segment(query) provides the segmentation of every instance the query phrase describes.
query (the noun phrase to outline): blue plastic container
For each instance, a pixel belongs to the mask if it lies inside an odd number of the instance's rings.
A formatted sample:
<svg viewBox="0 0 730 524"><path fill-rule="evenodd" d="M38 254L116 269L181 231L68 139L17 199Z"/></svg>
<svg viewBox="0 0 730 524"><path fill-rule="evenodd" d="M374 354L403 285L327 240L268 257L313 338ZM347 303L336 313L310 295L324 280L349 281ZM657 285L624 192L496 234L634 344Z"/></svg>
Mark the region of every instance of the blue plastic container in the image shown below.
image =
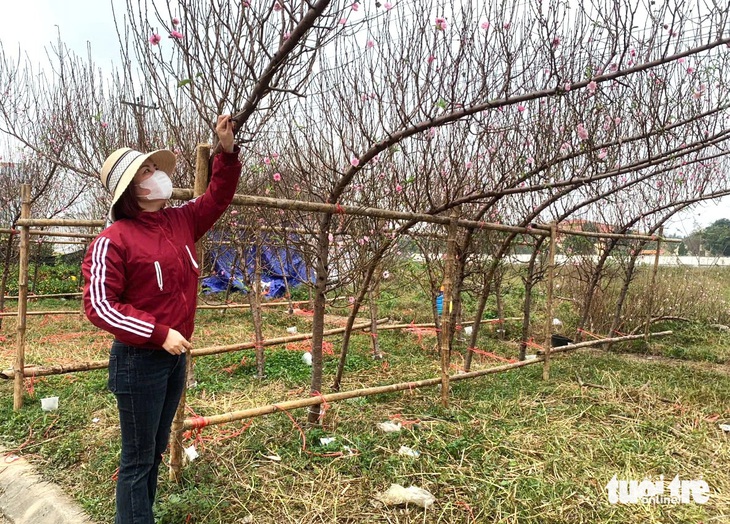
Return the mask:
<svg viewBox="0 0 730 524"><path fill-rule="evenodd" d="M436 305L437 313L438 315L442 315L443 311L443 292L441 292L437 295L436 300Z"/></svg>

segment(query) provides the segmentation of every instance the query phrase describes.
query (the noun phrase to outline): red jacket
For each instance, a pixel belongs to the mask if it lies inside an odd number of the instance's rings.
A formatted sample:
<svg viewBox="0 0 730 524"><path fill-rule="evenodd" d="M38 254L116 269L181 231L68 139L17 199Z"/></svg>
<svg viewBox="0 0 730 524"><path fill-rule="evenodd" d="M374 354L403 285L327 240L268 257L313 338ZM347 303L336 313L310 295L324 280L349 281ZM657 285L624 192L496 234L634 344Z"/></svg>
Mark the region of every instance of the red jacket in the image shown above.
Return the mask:
<svg viewBox="0 0 730 524"><path fill-rule="evenodd" d="M85 282L83 298L86 315L94 325L113 334L117 340L128 344L161 349L170 328L175 328L189 341L193 333L200 269L196 257L195 244L215 223L232 201L241 171L241 164L236 153L223 153L214 158L211 180L205 194L178 207L169 207L156 212L142 212L137 219L122 219L111 224L90 245L82 266Z"/></svg>

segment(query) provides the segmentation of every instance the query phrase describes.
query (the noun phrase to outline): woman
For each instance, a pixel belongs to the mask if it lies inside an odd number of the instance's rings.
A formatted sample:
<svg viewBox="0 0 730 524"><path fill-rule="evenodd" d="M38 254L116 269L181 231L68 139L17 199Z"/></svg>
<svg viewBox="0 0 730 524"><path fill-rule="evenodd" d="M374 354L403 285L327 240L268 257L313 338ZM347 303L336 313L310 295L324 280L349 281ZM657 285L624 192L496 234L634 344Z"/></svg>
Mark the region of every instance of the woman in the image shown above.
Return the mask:
<svg viewBox="0 0 730 524"><path fill-rule="evenodd" d="M113 196L109 217L112 223L90 245L82 266L85 278L84 303L86 314L92 323L114 335L110 358L108 387L116 396L120 420L122 447L116 491L116 524L154 524L152 508L155 497L158 469L169 439L171 423L185 384L185 351L191 349L200 268L195 255L195 244L226 210L235 193L241 169L233 139L233 124L229 116L218 116L216 131L223 150L214 157L211 182L203 195L179 207L165 207L173 189L169 176L175 165L175 155L166 149L147 154L125 148L116 151L104 161L100 177L105 187Z"/></svg>

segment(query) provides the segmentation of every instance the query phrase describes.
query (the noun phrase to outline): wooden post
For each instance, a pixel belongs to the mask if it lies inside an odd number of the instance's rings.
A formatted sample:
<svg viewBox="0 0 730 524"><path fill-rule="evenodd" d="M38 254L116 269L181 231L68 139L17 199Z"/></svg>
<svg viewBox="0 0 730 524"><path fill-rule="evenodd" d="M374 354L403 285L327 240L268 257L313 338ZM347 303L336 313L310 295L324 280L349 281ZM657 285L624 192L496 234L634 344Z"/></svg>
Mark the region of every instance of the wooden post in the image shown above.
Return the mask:
<svg viewBox="0 0 730 524"><path fill-rule="evenodd" d="M172 423L170 445L170 462L169 477L171 481L180 482L182 478L183 455L184 455L182 438L183 432L183 424L185 419L186 389L194 384L193 354L189 351L186 356L186 387L183 391ZM196 168L193 192L195 197L204 193L209 182L210 158L211 145L207 144L198 144L196 151ZM196 252L199 266L203 271L204 251L203 242L201 240L196 243Z"/></svg>
<svg viewBox="0 0 730 524"><path fill-rule="evenodd" d="M653 303L653 297L655 296L657 275L658 271L659 261L661 246L661 239L663 235L663 227L660 227L658 233L658 237L656 241L656 250L648 298L644 336L645 347L648 349L649 345L649 335L652 315Z"/></svg>
<svg viewBox="0 0 730 524"><path fill-rule="evenodd" d="M549 380L550 364L550 356L552 344L553 296L556 238L557 230L557 226L554 222L550 224L550 234L549 257L547 271L546 309L545 313L546 317L545 332L546 333L544 346L545 350L543 370L543 380Z"/></svg>
<svg viewBox="0 0 730 524"><path fill-rule="evenodd" d="M23 405L25 348L26 334L26 320L28 285L29 239L29 226L21 226L20 233L19 269L18 288L18 302L17 345L14 373L14 410L20 410ZM31 194L30 184L21 184L21 218L30 218Z"/></svg>
<svg viewBox="0 0 730 524"><path fill-rule="evenodd" d="M456 236L457 232L457 223L456 221L457 213L454 209L448 231L446 256L443 286L443 304L441 320L440 345L441 377L441 401L443 406L447 407L449 403L450 375L449 376L450 356L450 346L452 326L451 317L453 306L453 281L455 270Z"/></svg>

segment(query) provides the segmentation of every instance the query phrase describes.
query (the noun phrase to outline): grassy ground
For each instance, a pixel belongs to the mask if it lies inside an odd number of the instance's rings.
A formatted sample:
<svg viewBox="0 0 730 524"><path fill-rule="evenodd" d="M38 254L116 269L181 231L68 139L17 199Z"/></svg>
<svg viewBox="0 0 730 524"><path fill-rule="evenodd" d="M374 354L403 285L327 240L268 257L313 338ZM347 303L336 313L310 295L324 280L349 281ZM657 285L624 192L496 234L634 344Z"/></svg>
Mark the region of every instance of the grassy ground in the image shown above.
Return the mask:
<svg viewBox="0 0 730 524"><path fill-rule="evenodd" d="M586 350L553 359L551 380L543 382L540 364L496 375L453 383L449 407L440 406L438 387L350 400L328 405L321 427L305 427L305 410L223 425L186 435L186 445L195 445L200 457L185 468L183 483L176 485L161 477L157 511L161 523L458 522L647 522L651 523L726 522L730 519L730 439L717 425L730 422L730 334L686 322L655 327L676 329L675 336L655 341L649 351L639 345L617 347L625 353ZM24 409L12 412L12 383L0 382L0 442L26 456L48 477L62 484L99 523L113 522L113 479L120 449L114 397L106 391L105 370L29 380ZM302 345L267 350L267 378L257 381L252 351L201 358L196 365L197 384L190 392L190 414L209 415L307 396L310 369L300 361ZM378 337L386 359L372 360L369 335L355 335L343 390L439 376L433 335L385 331ZM48 316L29 319L28 362L57 363L105 358L110 340L78 316ZM619 479L704 478L712 490L707 504L647 505L610 505L605 486L615 474ZM196 347L250 340L251 322L247 312L200 312ZM437 500L431 509L385 506L376 499L393 483L427 489ZM270 310L264 313L268 336L281 336L291 324L307 332L311 319ZM5 319L0 335L0 365L10 367L15 346L15 320ZM488 332L480 346L507 357L516 356L515 343L497 343ZM59 411L42 412L39 398L60 396ZM386 421L401 422L402 431L384 434L376 424ZM33 304L41 309L79 307L78 302ZM336 368L335 356L326 357L327 387ZM478 369L495 365L496 361L480 356L473 366ZM420 452L418 458L398 454L401 445ZM331 338L336 353L339 339ZM322 437L335 438L325 445Z"/></svg>

